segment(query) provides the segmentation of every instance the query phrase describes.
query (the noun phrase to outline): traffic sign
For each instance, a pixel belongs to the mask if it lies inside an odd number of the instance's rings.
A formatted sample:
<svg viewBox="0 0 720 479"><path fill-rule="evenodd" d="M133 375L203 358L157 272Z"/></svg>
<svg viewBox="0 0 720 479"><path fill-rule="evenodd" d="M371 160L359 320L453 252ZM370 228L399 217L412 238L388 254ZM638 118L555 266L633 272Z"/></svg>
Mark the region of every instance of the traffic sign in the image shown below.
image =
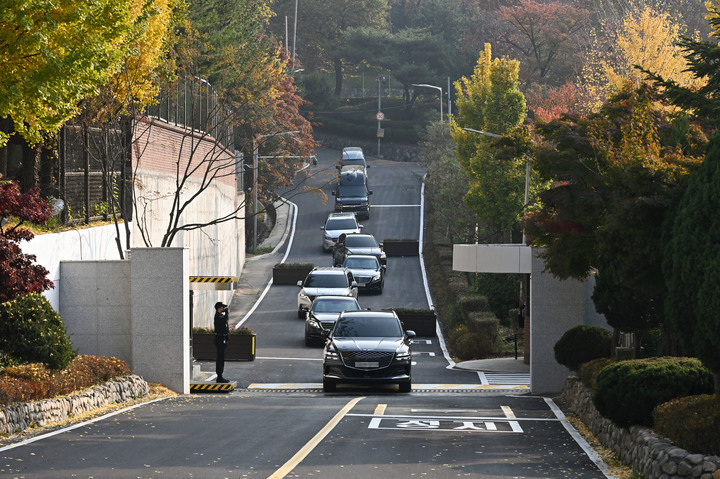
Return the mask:
<svg viewBox="0 0 720 479"><path fill-rule="evenodd" d="M384 113L380 112L379 111L376 115L376 119L379 121L385 120L384 119Z"/></svg>

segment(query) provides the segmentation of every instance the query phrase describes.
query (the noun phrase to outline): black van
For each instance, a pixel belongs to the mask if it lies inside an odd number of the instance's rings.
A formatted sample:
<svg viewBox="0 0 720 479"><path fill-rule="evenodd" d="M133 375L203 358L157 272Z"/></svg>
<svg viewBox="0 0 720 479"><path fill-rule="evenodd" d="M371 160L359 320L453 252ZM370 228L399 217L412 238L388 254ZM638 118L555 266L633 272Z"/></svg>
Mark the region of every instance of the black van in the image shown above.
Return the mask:
<svg viewBox="0 0 720 479"><path fill-rule="evenodd" d="M370 215L370 203L369 196L372 195L372 191L368 189L366 176L363 170L359 169L356 170L344 171L340 173L335 191L331 192L335 197L335 212L355 212L359 218L369 219Z"/></svg>

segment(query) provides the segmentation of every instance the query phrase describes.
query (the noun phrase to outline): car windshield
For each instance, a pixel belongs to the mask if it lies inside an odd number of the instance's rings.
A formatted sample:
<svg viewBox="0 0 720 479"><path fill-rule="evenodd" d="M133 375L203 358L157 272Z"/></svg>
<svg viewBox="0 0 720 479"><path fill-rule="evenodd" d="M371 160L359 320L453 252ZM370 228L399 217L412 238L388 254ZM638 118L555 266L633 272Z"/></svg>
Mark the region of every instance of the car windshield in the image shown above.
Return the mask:
<svg viewBox="0 0 720 479"><path fill-rule="evenodd" d="M322 288L347 288L348 286L347 279L345 274L310 274L306 279L303 287Z"/></svg>
<svg viewBox="0 0 720 479"><path fill-rule="evenodd" d="M399 322L393 317L370 317L360 316L362 317L341 318L336 324L333 334L333 336L346 338L353 337L402 337L402 331Z"/></svg>
<svg viewBox="0 0 720 479"><path fill-rule="evenodd" d="M361 185L356 185L348 186L344 185L338 187L338 191L337 195L341 197L363 197L367 196L365 186Z"/></svg>
<svg viewBox="0 0 720 479"><path fill-rule="evenodd" d="M361 258L350 256L346 260L344 266L349 268L362 269L378 269L378 261L374 258Z"/></svg>
<svg viewBox="0 0 720 479"><path fill-rule="evenodd" d="M320 301L316 301L313 305L312 310L317 313L339 313L343 311L356 311L360 309L357 301L338 298L339 299L324 299Z"/></svg>
<svg viewBox="0 0 720 479"><path fill-rule="evenodd" d="M343 165L345 166L352 165L365 166L365 161L361 158L345 158L347 159L343 159Z"/></svg>
<svg viewBox="0 0 720 479"><path fill-rule="evenodd" d="M354 236L348 235L345 241L346 247L355 247L372 248L379 247L373 236Z"/></svg>
<svg viewBox="0 0 720 479"><path fill-rule="evenodd" d="M328 230L344 230L357 229L356 221L352 218L340 218L338 219L331 219L327 221L325 229Z"/></svg>

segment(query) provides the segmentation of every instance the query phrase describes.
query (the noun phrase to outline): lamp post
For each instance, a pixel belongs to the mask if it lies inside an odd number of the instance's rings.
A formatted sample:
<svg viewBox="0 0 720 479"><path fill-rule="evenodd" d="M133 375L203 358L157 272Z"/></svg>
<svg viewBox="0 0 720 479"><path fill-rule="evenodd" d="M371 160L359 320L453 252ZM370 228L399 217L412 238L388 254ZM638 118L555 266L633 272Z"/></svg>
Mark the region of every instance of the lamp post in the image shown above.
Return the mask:
<svg viewBox="0 0 720 479"><path fill-rule="evenodd" d="M378 122L377 129L377 154L378 158L382 158L381 155L381 121L380 116L382 112L381 105L381 93L382 85L386 80L384 76L378 76L378 112L376 117Z"/></svg>
<svg viewBox="0 0 720 479"><path fill-rule="evenodd" d="M440 94L440 121L442 122L444 117L443 114L443 102L442 93L443 91L441 87L433 85L427 84L412 84L412 86L421 87L433 88L438 90Z"/></svg>
<svg viewBox="0 0 720 479"><path fill-rule="evenodd" d="M253 248L252 250L254 254L257 249L257 226L258 204L258 197L257 193L258 187L258 150L259 146L258 141L264 138L285 135L296 134L300 131L286 131L277 133L258 135L257 137L253 137L252 141L253 157Z"/></svg>

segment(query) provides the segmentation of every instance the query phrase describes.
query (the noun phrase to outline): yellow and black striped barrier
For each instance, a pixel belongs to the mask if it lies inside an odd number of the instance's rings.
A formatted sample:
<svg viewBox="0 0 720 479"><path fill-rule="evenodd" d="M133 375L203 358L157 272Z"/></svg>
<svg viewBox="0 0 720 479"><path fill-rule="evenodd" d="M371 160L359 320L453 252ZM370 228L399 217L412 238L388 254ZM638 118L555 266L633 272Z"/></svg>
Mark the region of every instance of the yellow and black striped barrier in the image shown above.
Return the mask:
<svg viewBox="0 0 720 479"><path fill-rule="evenodd" d="M189 279L191 289L229 290L232 290L238 278L234 276L190 276Z"/></svg>
<svg viewBox="0 0 720 479"><path fill-rule="evenodd" d="M191 382L190 388L190 392L230 392L234 390L237 385L237 382L233 381L229 383L201 382Z"/></svg>

